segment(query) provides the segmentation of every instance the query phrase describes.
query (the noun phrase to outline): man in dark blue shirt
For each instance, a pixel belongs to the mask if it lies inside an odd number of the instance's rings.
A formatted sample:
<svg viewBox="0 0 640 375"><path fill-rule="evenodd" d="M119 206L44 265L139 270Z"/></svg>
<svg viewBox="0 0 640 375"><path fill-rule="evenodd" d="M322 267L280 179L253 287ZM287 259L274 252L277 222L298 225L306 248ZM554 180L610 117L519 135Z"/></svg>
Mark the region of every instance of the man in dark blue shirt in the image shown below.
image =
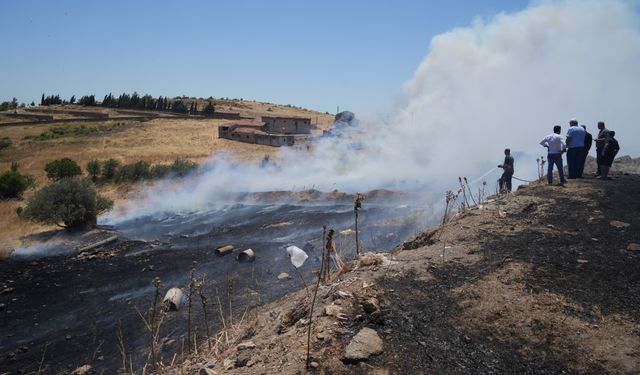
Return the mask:
<svg viewBox="0 0 640 375"><path fill-rule="evenodd" d="M591 148L592 147L593 139L592 135L586 130L586 125L581 125L584 130L585 130L584 147L583 158L581 164L581 168L579 171L579 178L581 178L583 174L584 168L586 161L586 159Z"/></svg>
<svg viewBox="0 0 640 375"><path fill-rule="evenodd" d="M503 164L497 166L503 169L503 173L499 181L499 186L500 192L507 191L512 191L512 178L514 171L514 158L510 154L510 149L508 148L504 150L505 158Z"/></svg>

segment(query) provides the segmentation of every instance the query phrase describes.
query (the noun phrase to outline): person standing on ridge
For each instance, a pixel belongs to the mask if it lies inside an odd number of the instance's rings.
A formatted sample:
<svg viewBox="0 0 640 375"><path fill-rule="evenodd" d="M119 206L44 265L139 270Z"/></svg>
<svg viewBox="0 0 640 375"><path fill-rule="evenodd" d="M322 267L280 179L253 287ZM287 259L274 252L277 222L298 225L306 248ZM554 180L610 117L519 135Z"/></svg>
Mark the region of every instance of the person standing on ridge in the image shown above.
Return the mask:
<svg viewBox="0 0 640 375"><path fill-rule="evenodd" d="M562 155L566 150L566 145L561 134L561 126L557 125L553 127L553 133L546 136L539 144L548 149L548 165L547 176L548 184L551 185L553 181L553 166L556 165L560 179L560 185L564 185L566 181L564 177Z"/></svg>
<svg viewBox="0 0 640 375"><path fill-rule="evenodd" d="M586 159L590 150L592 146L593 140L593 136L586 129L586 125L581 125L581 127L585 130L584 149L583 155L583 159L581 163L581 170L579 171L579 175L582 176L584 171L584 167L586 163Z"/></svg>
<svg viewBox="0 0 640 375"><path fill-rule="evenodd" d="M595 141L596 145L597 168L596 177L601 175L601 166L603 161L602 156L602 151L610 135L609 130L605 127L605 123L603 121L599 121L597 124L599 131L598 136Z"/></svg>
<svg viewBox="0 0 640 375"><path fill-rule="evenodd" d="M514 158L510 154L510 149L506 148L504 151L505 157L503 164L497 166L503 169L503 173L499 181L499 186L500 192L507 191L512 191L512 178L514 171Z"/></svg>
<svg viewBox="0 0 640 375"><path fill-rule="evenodd" d="M569 175L568 178L571 179L582 178L581 171L581 166L583 158L584 149L585 131L584 129L578 126L578 122L574 117L569 122L570 126L566 135L567 159L567 163Z"/></svg>
<svg viewBox="0 0 640 375"><path fill-rule="evenodd" d="M615 157L619 151L620 147L618 142L615 138L615 131L611 130L608 137L602 150L602 164L600 167L602 174L599 178L605 180L609 180L611 179L608 175L612 164Z"/></svg>

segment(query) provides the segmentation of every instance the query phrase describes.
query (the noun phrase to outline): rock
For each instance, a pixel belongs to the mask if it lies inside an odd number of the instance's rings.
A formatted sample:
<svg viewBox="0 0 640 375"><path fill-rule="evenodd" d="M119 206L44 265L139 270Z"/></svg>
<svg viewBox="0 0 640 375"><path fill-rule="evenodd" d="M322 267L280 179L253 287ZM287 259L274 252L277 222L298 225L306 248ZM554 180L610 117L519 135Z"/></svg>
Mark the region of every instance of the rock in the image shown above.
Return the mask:
<svg viewBox="0 0 640 375"><path fill-rule="evenodd" d="M90 375L95 374L95 371L94 371L92 366L90 365L84 365L82 366L77 368L70 374L73 375Z"/></svg>
<svg viewBox="0 0 640 375"><path fill-rule="evenodd" d="M290 278L290 275L287 273L284 272L280 273L277 277L278 280L281 280Z"/></svg>
<svg viewBox="0 0 640 375"><path fill-rule="evenodd" d="M336 305L332 305L334 304L325 306L324 310L324 314L327 316L333 316L335 317L343 313L343 311L341 307Z"/></svg>
<svg viewBox="0 0 640 375"><path fill-rule="evenodd" d="M223 362L223 366L224 370L228 371L234 368L235 366L235 361L229 358L226 358Z"/></svg>
<svg viewBox="0 0 640 375"><path fill-rule="evenodd" d="M209 368L204 367L199 370L198 375L217 375L219 374L215 371Z"/></svg>
<svg viewBox="0 0 640 375"><path fill-rule="evenodd" d="M15 289L14 287L8 287L4 289L1 294L4 295L12 293L16 290Z"/></svg>
<svg viewBox="0 0 640 375"><path fill-rule="evenodd" d="M320 332L316 334L316 338L319 340L324 340L326 337L327 336L323 333Z"/></svg>
<svg viewBox="0 0 640 375"><path fill-rule="evenodd" d="M362 307L364 311L368 314L371 314L379 310L379 304L377 299L372 297L362 302Z"/></svg>
<svg viewBox="0 0 640 375"><path fill-rule="evenodd" d="M350 293L342 291L338 291L337 293L336 291L335 297L340 298L351 298L354 296Z"/></svg>
<svg viewBox="0 0 640 375"><path fill-rule="evenodd" d="M314 361L313 360L310 364L311 367L315 369L317 369L319 367L319 363L318 363Z"/></svg>
<svg viewBox="0 0 640 375"><path fill-rule="evenodd" d="M243 342L237 345L237 349L238 351L242 350L251 349L255 348L257 346L251 341L245 341L247 342Z"/></svg>
<svg viewBox="0 0 640 375"><path fill-rule="evenodd" d="M372 355L376 355L383 352L383 341L373 329L365 327L360 330L347 346L342 360L346 363L354 363L368 359Z"/></svg>
<svg viewBox="0 0 640 375"><path fill-rule="evenodd" d="M249 356L245 354L241 354L236 358L235 365L237 367L245 367L251 359L250 356Z"/></svg>
<svg viewBox="0 0 640 375"><path fill-rule="evenodd" d="M547 224L547 228L548 228L552 229L556 227L552 224Z"/></svg>
<svg viewBox="0 0 640 375"><path fill-rule="evenodd" d="M464 342L467 344L471 343L472 339L469 336L465 335L463 337Z"/></svg>
<svg viewBox="0 0 640 375"><path fill-rule="evenodd" d="M630 224L623 222L615 220L613 220L609 222L610 226L621 229L627 228L631 225Z"/></svg>
<svg viewBox="0 0 640 375"><path fill-rule="evenodd" d="M631 243L627 246L627 250L635 252L640 251L640 244L635 243Z"/></svg>
<svg viewBox="0 0 640 375"><path fill-rule="evenodd" d="M72 336L69 334L68 333L65 337L66 340L71 340Z"/></svg>

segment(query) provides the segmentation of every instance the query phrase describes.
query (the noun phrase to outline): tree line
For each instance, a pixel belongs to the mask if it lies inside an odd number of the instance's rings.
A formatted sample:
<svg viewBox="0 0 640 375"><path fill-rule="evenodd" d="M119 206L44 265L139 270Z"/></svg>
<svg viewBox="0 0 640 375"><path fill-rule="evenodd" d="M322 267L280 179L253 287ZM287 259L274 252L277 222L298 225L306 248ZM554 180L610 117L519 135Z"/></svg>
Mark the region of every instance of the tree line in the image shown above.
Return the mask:
<svg viewBox="0 0 640 375"><path fill-rule="evenodd" d="M115 108L145 110L168 111L186 114L201 114L206 116L215 113L215 106L211 99L199 112L198 102L194 101L188 102L182 99L177 99L160 96L156 98L148 94L141 96L135 91L133 94L123 93L116 97L111 93L104 96L102 102L97 102L94 95L86 95L77 100L74 94L69 100L62 100L60 95L48 95L42 94L40 105L45 106L51 105L74 104L76 103L85 106L100 106L110 108Z"/></svg>

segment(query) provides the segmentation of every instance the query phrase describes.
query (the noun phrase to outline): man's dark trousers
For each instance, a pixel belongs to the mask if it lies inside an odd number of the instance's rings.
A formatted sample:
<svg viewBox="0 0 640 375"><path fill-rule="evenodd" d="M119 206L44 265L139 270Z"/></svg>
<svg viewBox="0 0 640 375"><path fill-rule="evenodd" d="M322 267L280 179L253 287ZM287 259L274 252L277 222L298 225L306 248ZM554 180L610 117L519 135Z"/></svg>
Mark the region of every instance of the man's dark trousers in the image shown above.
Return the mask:
<svg viewBox="0 0 640 375"><path fill-rule="evenodd" d="M577 178L580 170L580 165L582 161L582 156L584 151L584 147L575 147L567 149L567 163L569 174L568 178L573 179Z"/></svg>

